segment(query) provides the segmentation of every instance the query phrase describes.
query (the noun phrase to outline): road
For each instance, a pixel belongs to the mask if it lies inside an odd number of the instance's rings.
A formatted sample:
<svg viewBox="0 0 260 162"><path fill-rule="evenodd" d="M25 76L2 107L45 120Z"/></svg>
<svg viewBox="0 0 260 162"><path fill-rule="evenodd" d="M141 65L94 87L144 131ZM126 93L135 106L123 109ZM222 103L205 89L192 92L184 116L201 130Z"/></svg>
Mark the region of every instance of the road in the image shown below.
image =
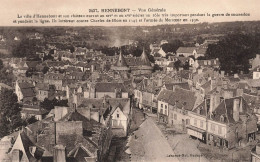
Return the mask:
<svg viewBox="0 0 260 162"><path fill-rule="evenodd" d="M132 136L130 141L129 148L131 152L131 161L144 161L165 162L169 161L174 162L178 162L179 160L175 155L171 147L164 136L160 130L151 118L148 117L140 126L138 130L134 132Z"/></svg>

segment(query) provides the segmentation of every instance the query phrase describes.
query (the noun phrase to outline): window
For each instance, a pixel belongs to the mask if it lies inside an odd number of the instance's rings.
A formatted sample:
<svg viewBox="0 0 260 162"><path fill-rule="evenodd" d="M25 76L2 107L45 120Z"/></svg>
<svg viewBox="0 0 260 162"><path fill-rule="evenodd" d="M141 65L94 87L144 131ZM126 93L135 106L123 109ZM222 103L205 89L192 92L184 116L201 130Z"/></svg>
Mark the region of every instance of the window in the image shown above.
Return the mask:
<svg viewBox="0 0 260 162"><path fill-rule="evenodd" d="M222 134L222 127L220 126L218 126L218 134Z"/></svg>
<svg viewBox="0 0 260 162"><path fill-rule="evenodd" d="M186 119L186 124L189 125L190 124L190 120L188 119Z"/></svg>
<svg viewBox="0 0 260 162"><path fill-rule="evenodd" d="M171 117L173 120L173 113L171 113Z"/></svg>
<svg viewBox="0 0 260 162"><path fill-rule="evenodd" d="M163 104L161 104L161 108L163 108Z"/></svg>
<svg viewBox="0 0 260 162"><path fill-rule="evenodd" d="M200 121L200 127L203 128L203 121Z"/></svg>
<svg viewBox="0 0 260 162"><path fill-rule="evenodd" d="M177 120L177 114L174 114L174 119Z"/></svg>
<svg viewBox="0 0 260 162"><path fill-rule="evenodd" d="M222 114L220 117L220 121L223 122L225 122L225 118Z"/></svg>
<svg viewBox="0 0 260 162"><path fill-rule="evenodd" d="M119 114L117 114L117 118L119 118Z"/></svg>
<svg viewBox="0 0 260 162"><path fill-rule="evenodd" d="M213 124L211 124L211 130L214 131L215 131L215 125Z"/></svg>
<svg viewBox="0 0 260 162"><path fill-rule="evenodd" d="M194 125L197 126L197 121L198 120L194 119Z"/></svg>

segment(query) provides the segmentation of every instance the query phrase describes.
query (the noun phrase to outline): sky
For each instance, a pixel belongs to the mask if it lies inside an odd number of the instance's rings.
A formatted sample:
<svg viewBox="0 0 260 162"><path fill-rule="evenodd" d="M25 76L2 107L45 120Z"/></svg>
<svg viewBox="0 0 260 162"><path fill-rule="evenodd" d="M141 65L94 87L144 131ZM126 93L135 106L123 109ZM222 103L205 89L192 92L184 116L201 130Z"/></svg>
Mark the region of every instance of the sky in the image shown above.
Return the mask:
<svg viewBox="0 0 260 162"><path fill-rule="evenodd" d="M132 10L138 10L132 13L139 13L138 8L148 9L149 8L162 8L166 9L166 14L195 14L199 13L204 14L208 13L212 14L241 13L249 13L251 16L221 17L217 17L211 18L213 16L199 17L199 22L211 22L234 21L247 21L260 20L260 12L259 8L260 4L260 0L148 0L138 0L106 0L108 1L102 0L1 0L0 5L0 26L21 26L25 25L32 26L32 25L41 26L41 23L35 24L21 24L13 23L13 20L17 19L17 15L36 14L66 14L70 15L74 13L75 14L89 14L88 9L130 8ZM46 24L44 25L51 26L63 25L67 26L84 25L82 26L91 25L111 26L124 25L153 25L162 24L159 22L155 22L149 23L141 22L135 23L131 22L121 23L106 23L108 22L100 23L93 22L91 23L80 23L82 24L74 23L56 23Z"/></svg>

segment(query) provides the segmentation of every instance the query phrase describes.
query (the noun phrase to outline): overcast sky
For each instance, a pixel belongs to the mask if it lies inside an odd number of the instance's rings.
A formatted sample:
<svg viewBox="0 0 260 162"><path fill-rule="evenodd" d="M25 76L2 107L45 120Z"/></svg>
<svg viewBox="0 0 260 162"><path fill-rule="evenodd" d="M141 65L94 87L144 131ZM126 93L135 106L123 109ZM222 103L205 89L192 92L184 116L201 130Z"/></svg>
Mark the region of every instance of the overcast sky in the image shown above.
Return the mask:
<svg viewBox="0 0 260 162"><path fill-rule="evenodd" d="M88 14L88 10L93 8L129 8L133 10L137 10L139 8L165 8L167 13L181 13L185 14L198 13L217 13L215 14L224 13L250 13L250 17L218 17L214 18L210 17L206 17L200 18L200 22L210 22L233 21L241 21L260 20L260 13L259 8L260 4L260 0L148 0L139 1L135 0L129 0L125 1L121 0L69 0L71 1L65 0L0 0L0 26L13 26L13 19L16 19L17 14L69 14L77 13L75 14ZM145 25L145 23L134 24L129 22L125 25ZM98 24L92 23L92 25L114 25L109 23ZM55 24L55 23L51 25L64 25L62 24ZM154 25L156 24L151 23L150 25ZM134 13L138 13L137 11Z"/></svg>

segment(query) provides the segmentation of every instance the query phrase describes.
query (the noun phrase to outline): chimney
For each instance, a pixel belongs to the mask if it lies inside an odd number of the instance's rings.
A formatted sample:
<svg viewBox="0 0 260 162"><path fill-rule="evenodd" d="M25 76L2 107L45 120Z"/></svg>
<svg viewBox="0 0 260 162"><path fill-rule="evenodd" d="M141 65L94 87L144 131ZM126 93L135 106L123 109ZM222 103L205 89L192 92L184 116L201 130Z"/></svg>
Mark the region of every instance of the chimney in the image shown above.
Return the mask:
<svg viewBox="0 0 260 162"><path fill-rule="evenodd" d="M256 59L259 60L260 58L260 54L256 54Z"/></svg>
<svg viewBox="0 0 260 162"><path fill-rule="evenodd" d="M202 73L202 69L198 69L198 74L201 74Z"/></svg>
<svg viewBox="0 0 260 162"><path fill-rule="evenodd" d="M239 120L239 99L234 99L233 102L233 118L236 122L237 121Z"/></svg>
<svg viewBox="0 0 260 162"><path fill-rule="evenodd" d="M211 80L211 82L210 88L212 88L209 90L213 90L214 87L215 89L216 84L216 80L215 79Z"/></svg>
<svg viewBox="0 0 260 162"><path fill-rule="evenodd" d="M259 154L260 154L260 148L259 144L257 145L256 146L256 153Z"/></svg>
<svg viewBox="0 0 260 162"><path fill-rule="evenodd" d="M162 86L162 77L159 77L158 80L158 86Z"/></svg>
<svg viewBox="0 0 260 162"><path fill-rule="evenodd" d="M12 152L12 162L20 162L21 161L22 153L23 155L22 151L18 150L19 149L14 149Z"/></svg>
<svg viewBox="0 0 260 162"><path fill-rule="evenodd" d="M243 94L243 89L237 89L236 94L236 96L242 96Z"/></svg>
<svg viewBox="0 0 260 162"><path fill-rule="evenodd" d="M54 152L53 157L53 162L66 162L66 160L65 147L62 145L57 145L54 147L54 151L52 152Z"/></svg>
<svg viewBox="0 0 260 162"><path fill-rule="evenodd" d="M221 77L224 77L225 71L221 71Z"/></svg>

